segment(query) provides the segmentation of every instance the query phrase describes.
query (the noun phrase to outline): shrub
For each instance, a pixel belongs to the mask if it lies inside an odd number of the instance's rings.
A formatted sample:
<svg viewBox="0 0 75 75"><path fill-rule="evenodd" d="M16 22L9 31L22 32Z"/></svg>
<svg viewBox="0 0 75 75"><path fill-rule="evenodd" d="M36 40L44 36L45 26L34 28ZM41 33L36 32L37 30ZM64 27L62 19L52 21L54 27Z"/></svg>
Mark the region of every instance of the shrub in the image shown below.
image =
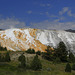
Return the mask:
<svg viewBox="0 0 75 75"><path fill-rule="evenodd" d="M75 59L74 55L70 52L69 55L69 62L75 63Z"/></svg>
<svg viewBox="0 0 75 75"><path fill-rule="evenodd" d="M37 51L36 53L37 55L41 55L41 51Z"/></svg>
<svg viewBox="0 0 75 75"><path fill-rule="evenodd" d="M1 52L0 54L0 63L2 61Z"/></svg>
<svg viewBox="0 0 75 75"><path fill-rule="evenodd" d="M5 48L1 46L0 47L0 51L7 51L7 50L6 46Z"/></svg>
<svg viewBox="0 0 75 75"><path fill-rule="evenodd" d="M59 64L61 62L60 58L57 57L57 58L53 60L53 63L55 63Z"/></svg>
<svg viewBox="0 0 75 75"><path fill-rule="evenodd" d="M11 61L10 56L8 51L5 56L5 60L6 62L10 62Z"/></svg>
<svg viewBox="0 0 75 75"><path fill-rule="evenodd" d="M26 69L26 59L24 55L22 53L21 57L20 55L18 59L20 62L19 67L25 69Z"/></svg>
<svg viewBox="0 0 75 75"><path fill-rule="evenodd" d="M42 69L42 65L39 59L38 60L38 55L36 55L31 63L31 69L37 71L35 70L39 70Z"/></svg>
<svg viewBox="0 0 75 75"><path fill-rule="evenodd" d="M35 54L35 50L33 49L31 49L31 53L34 54Z"/></svg>
<svg viewBox="0 0 75 75"><path fill-rule="evenodd" d="M71 67L69 63L67 63L65 70L65 72L71 72Z"/></svg>
<svg viewBox="0 0 75 75"><path fill-rule="evenodd" d="M50 46L47 46L46 52L43 52L42 54L42 58L47 59L45 60L53 61L54 59L54 55L53 57L54 53L54 49L53 51Z"/></svg>
<svg viewBox="0 0 75 75"><path fill-rule="evenodd" d="M65 45L63 42L60 42L58 46L55 50L54 56L57 57L59 57L62 62L67 62L67 57L68 53Z"/></svg>
<svg viewBox="0 0 75 75"><path fill-rule="evenodd" d="M75 62L72 66L72 70L75 70Z"/></svg>
<svg viewBox="0 0 75 75"><path fill-rule="evenodd" d="M25 52L31 54L35 54L35 50L33 49L29 49Z"/></svg>

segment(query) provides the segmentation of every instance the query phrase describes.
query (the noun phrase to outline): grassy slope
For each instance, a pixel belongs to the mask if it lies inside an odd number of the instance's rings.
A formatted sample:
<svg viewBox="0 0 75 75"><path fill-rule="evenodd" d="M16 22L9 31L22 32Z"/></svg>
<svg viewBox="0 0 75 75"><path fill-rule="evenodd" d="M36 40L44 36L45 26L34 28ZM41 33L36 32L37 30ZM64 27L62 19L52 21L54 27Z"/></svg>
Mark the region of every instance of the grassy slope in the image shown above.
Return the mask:
<svg viewBox="0 0 75 75"><path fill-rule="evenodd" d="M37 72L29 70L25 71L17 68L17 67L19 63L18 61L12 61L9 63L0 63L0 75L36 75L34 74L39 75L75 75L75 71L72 71L72 73L68 73L64 72L65 67L66 63L54 64L52 63L54 62L49 62L49 61L42 59L39 55L39 59L41 60L43 66L43 70L41 71L37 71ZM31 61L31 59L29 58L27 58L28 61L26 62L30 63ZM51 68L51 71L47 71L47 68ZM34 55L33 54L33 56L34 56Z"/></svg>

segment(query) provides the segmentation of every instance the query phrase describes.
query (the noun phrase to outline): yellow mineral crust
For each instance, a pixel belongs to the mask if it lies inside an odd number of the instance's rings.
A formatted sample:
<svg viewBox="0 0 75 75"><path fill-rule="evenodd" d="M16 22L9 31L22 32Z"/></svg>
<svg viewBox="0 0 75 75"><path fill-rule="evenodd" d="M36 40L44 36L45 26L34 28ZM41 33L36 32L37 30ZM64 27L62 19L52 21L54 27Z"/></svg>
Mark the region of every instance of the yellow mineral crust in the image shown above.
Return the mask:
<svg viewBox="0 0 75 75"><path fill-rule="evenodd" d="M29 28L27 29L19 29L20 31L15 30L13 31L14 35L12 35L16 37L13 39L17 39L14 41L10 38L12 37L8 38L8 36L6 36L5 32L7 31L1 31L0 34L0 42L1 46L6 47L8 50L19 51L17 50L24 51L30 48L36 50L34 51L38 51L45 52L45 49L48 47L43 44L38 40L36 40L36 36L37 38L36 33L38 29L33 29ZM26 30L28 31L30 36L28 40L27 41L27 37L28 35L23 31ZM52 50L54 49L52 48L51 48ZM29 41L30 39L31 41ZM33 40L31 40L31 39L32 39Z"/></svg>

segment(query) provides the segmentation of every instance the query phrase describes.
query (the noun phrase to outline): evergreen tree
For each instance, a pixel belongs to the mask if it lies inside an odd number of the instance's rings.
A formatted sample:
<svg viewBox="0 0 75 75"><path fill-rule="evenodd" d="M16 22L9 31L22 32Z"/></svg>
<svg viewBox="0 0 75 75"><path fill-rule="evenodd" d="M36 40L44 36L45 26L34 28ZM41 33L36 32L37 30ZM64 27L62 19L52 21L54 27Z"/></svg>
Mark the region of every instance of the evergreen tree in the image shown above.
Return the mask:
<svg viewBox="0 0 75 75"><path fill-rule="evenodd" d="M10 58L9 52L7 52L5 56L5 60L6 62L10 62L11 61Z"/></svg>
<svg viewBox="0 0 75 75"><path fill-rule="evenodd" d="M22 53L21 57L20 55L18 59L20 62L19 67L25 69L26 69L26 59L24 55Z"/></svg>
<svg viewBox="0 0 75 75"><path fill-rule="evenodd" d="M65 72L71 72L71 67L69 63L67 63L65 70Z"/></svg>
<svg viewBox="0 0 75 75"><path fill-rule="evenodd" d="M0 54L0 63L2 61L1 52Z"/></svg>
<svg viewBox="0 0 75 75"><path fill-rule="evenodd" d="M60 42L59 45L55 50L54 56L57 57L59 57L62 62L66 62L67 60L67 58L68 52L67 52L65 44L62 42Z"/></svg>
<svg viewBox="0 0 75 75"><path fill-rule="evenodd" d="M42 69L42 65L39 59L38 60L38 55L36 55L31 63L31 69L37 71L35 70L39 70Z"/></svg>
<svg viewBox="0 0 75 75"><path fill-rule="evenodd" d="M25 52L27 53L31 53L31 49L29 49Z"/></svg>
<svg viewBox="0 0 75 75"><path fill-rule="evenodd" d="M57 64L61 63L60 57L59 59L57 56L57 58L53 60L53 63Z"/></svg>
<svg viewBox="0 0 75 75"><path fill-rule="evenodd" d="M46 52L42 53L42 57L47 60L52 61L54 60L54 50L52 50L50 46L47 46Z"/></svg>
<svg viewBox="0 0 75 75"><path fill-rule="evenodd" d="M5 46L4 51L7 51L7 48Z"/></svg>
<svg viewBox="0 0 75 75"><path fill-rule="evenodd" d="M35 54L35 50L33 49L31 50L32 54Z"/></svg>
<svg viewBox="0 0 75 75"><path fill-rule="evenodd" d="M0 45L0 51L7 51L7 50L6 46L5 48Z"/></svg>
<svg viewBox="0 0 75 75"><path fill-rule="evenodd" d="M0 53L0 62L5 62L5 57L1 55L3 54Z"/></svg>
<svg viewBox="0 0 75 75"><path fill-rule="evenodd" d="M10 61L6 61L4 56L2 56L1 59L2 62L8 62Z"/></svg>
<svg viewBox="0 0 75 75"><path fill-rule="evenodd" d="M41 55L41 51L37 51L36 53L37 55Z"/></svg>
<svg viewBox="0 0 75 75"><path fill-rule="evenodd" d="M71 51L69 54L69 62L71 62L75 63L75 58L73 54L72 53Z"/></svg>
<svg viewBox="0 0 75 75"><path fill-rule="evenodd" d="M75 62L72 66L72 70L75 70Z"/></svg>
<svg viewBox="0 0 75 75"><path fill-rule="evenodd" d="M26 52L30 54L35 54L35 50L33 49L28 49Z"/></svg>

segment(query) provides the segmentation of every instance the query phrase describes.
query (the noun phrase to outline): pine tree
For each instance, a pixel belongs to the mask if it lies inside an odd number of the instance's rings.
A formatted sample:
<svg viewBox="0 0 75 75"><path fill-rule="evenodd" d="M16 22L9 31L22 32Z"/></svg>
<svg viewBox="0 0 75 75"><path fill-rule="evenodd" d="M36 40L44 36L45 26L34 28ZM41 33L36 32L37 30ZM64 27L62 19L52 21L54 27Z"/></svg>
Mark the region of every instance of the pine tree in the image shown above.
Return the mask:
<svg viewBox="0 0 75 75"><path fill-rule="evenodd" d="M54 49L53 51L50 46L47 46L46 52L42 53L42 57L47 60L52 61L54 60L54 55L53 57L54 53Z"/></svg>
<svg viewBox="0 0 75 75"><path fill-rule="evenodd" d="M75 62L72 66L72 70L75 70Z"/></svg>
<svg viewBox="0 0 75 75"><path fill-rule="evenodd" d="M37 51L36 53L37 55L41 55L41 51Z"/></svg>
<svg viewBox="0 0 75 75"><path fill-rule="evenodd" d="M35 50L33 49L29 49L25 52L31 54L35 54Z"/></svg>
<svg viewBox="0 0 75 75"><path fill-rule="evenodd" d="M7 51L7 50L6 46L5 48L0 45L0 51Z"/></svg>
<svg viewBox="0 0 75 75"><path fill-rule="evenodd" d="M31 51L31 54L35 54L35 50L33 48Z"/></svg>
<svg viewBox="0 0 75 75"><path fill-rule="evenodd" d="M57 64L61 63L60 57L59 59L57 56L57 58L53 60L53 63Z"/></svg>
<svg viewBox="0 0 75 75"><path fill-rule="evenodd" d="M0 63L2 61L1 54L0 52Z"/></svg>
<svg viewBox="0 0 75 75"><path fill-rule="evenodd" d="M38 55L36 55L31 63L31 69L37 71L35 70L39 70L42 69L42 65L39 59L38 60Z"/></svg>
<svg viewBox="0 0 75 75"><path fill-rule="evenodd" d="M18 59L20 62L19 67L25 69L26 69L26 59L24 55L22 53L21 57L20 55Z"/></svg>
<svg viewBox="0 0 75 75"><path fill-rule="evenodd" d="M67 57L68 53L65 45L63 42L60 42L57 48L56 50L55 48L55 55L54 53L55 57L59 57L62 62L66 62L67 61Z"/></svg>
<svg viewBox="0 0 75 75"><path fill-rule="evenodd" d="M65 72L71 72L71 67L69 63L67 63L65 70Z"/></svg>
<svg viewBox="0 0 75 75"><path fill-rule="evenodd" d="M75 58L73 54L72 53L71 51L69 54L69 62L71 62L75 63Z"/></svg>
<svg viewBox="0 0 75 75"><path fill-rule="evenodd" d="M10 62L11 61L10 58L9 52L7 52L5 56L5 60L6 62Z"/></svg>

